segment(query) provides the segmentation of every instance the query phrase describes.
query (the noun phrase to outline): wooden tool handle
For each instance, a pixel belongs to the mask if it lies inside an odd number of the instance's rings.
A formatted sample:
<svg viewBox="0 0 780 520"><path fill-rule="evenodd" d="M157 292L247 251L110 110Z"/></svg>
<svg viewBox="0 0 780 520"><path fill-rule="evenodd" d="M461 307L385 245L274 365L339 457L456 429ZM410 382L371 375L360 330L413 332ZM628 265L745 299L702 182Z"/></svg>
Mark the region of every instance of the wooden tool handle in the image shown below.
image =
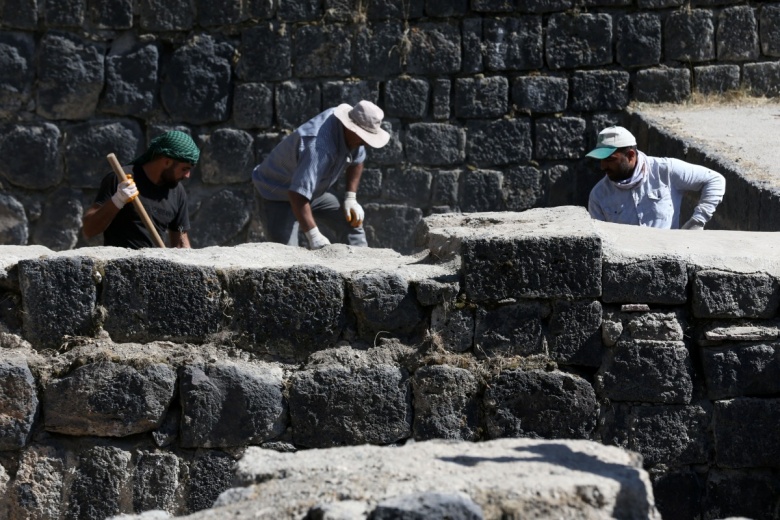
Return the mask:
<svg viewBox="0 0 780 520"><path fill-rule="evenodd" d="M159 235L156 228L147 213L139 197L137 195L132 202L136 211L141 217L146 227L150 232L155 243L161 248L165 248L165 244ZM107 159L115 173L121 182L127 181L127 177L124 171L114 153L108 153Z"/></svg>

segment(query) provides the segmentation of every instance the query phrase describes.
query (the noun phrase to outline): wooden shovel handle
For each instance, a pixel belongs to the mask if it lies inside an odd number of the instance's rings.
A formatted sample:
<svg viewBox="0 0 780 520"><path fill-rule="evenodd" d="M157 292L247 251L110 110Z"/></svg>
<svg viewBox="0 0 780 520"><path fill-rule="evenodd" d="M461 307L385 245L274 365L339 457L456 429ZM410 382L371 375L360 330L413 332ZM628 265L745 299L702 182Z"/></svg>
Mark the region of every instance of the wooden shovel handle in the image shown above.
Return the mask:
<svg viewBox="0 0 780 520"><path fill-rule="evenodd" d="M155 243L161 248L165 248L165 244L159 235L156 228L151 220L142 204L140 197L135 197L132 202L136 211L141 217L146 227L150 232ZM115 173L121 182L127 181L127 177L124 171L114 153L108 153L107 159Z"/></svg>

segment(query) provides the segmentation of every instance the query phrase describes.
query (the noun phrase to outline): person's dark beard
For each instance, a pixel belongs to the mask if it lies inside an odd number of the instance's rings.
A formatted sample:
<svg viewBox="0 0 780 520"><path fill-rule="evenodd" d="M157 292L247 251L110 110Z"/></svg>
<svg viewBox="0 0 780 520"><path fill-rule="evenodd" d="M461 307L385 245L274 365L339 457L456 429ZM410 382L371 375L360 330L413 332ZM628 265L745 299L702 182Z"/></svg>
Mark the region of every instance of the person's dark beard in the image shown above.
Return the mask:
<svg viewBox="0 0 780 520"><path fill-rule="evenodd" d="M175 176L175 169L173 165L162 171L160 179L160 186L164 188L171 189L175 188L178 185L179 181Z"/></svg>

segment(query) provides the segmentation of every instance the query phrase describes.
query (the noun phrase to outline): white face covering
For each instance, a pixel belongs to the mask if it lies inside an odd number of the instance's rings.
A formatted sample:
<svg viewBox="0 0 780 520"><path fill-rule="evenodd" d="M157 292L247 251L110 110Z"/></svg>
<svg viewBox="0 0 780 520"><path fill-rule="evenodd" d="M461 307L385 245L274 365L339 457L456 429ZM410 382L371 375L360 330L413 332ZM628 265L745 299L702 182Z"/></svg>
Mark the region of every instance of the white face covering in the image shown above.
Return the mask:
<svg viewBox="0 0 780 520"><path fill-rule="evenodd" d="M637 162L633 174L630 178L623 181L612 183L618 188L624 190L628 190L632 189L641 183L646 178L646 155L637 149Z"/></svg>

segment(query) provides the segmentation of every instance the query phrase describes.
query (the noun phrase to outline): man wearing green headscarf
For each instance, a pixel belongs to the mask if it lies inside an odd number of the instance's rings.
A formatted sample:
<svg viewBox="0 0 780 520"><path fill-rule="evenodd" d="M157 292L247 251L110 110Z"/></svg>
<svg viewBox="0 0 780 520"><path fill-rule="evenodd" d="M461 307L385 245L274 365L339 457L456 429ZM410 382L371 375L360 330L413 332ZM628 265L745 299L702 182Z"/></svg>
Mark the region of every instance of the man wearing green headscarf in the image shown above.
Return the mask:
<svg viewBox="0 0 780 520"><path fill-rule="evenodd" d="M156 245L141 218L130 203L138 196L161 237L168 233L170 247L189 248L190 244L187 234L190 227L186 193L180 181L189 177L199 158L199 149L188 134L178 131L169 131L153 139L145 153L131 161L132 171L125 167L128 177L128 181L120 182L114 173L109 174L103 179L94 203L85 213L82 224L84 237L90 238L103 232L104 245L137 249Z"/></svg>

